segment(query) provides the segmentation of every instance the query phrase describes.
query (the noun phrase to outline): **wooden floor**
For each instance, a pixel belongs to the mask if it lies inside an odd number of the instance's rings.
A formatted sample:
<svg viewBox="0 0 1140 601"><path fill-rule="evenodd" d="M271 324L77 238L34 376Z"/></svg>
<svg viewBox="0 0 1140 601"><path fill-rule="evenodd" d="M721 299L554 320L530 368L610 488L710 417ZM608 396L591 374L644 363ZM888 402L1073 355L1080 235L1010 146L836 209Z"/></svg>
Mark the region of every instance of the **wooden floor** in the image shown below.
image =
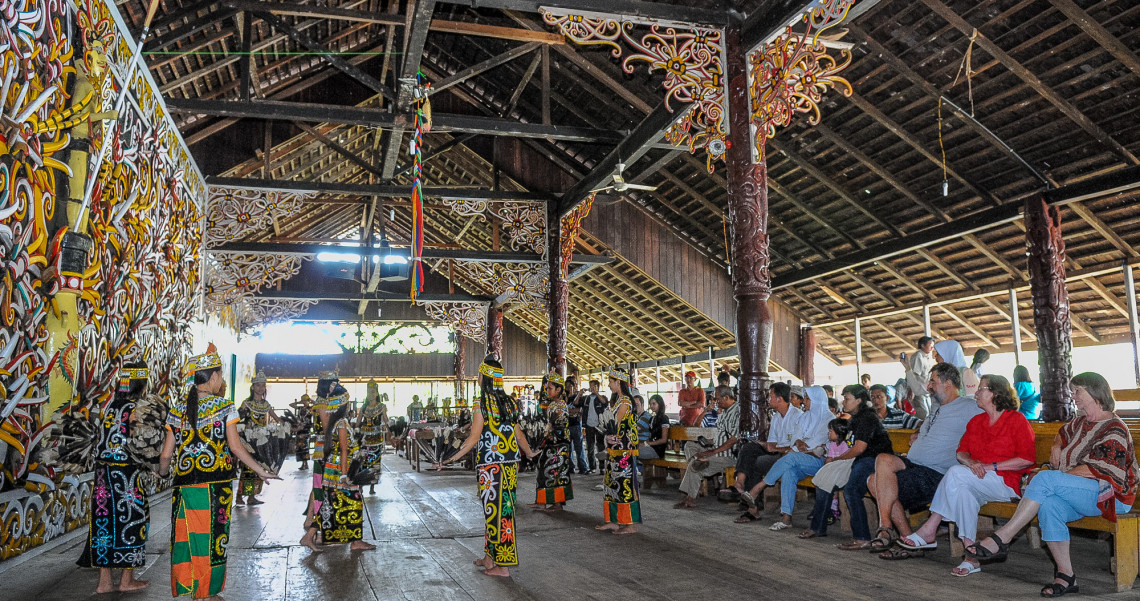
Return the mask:
<svg viewBox="0 0 1140 601"><path fill-rule="evenodd" d="M887 563L868 553L838 551L833 544L846 540L836 531L828 538L803 541L794 537L805 525L808 506L798 508L795 529L769 532L771 517L749 525L734 525L735 508L704 497L695 511L673 510L677 479L644 494L642 509L646 522L637 536L614 536L593 530L601 515L600 475L575 478L575 497L564 514L552 516L522 508L516 522L521 560L510 581L484 576L471 565L482 550L482 521L472 472L415 473L401 457L386 454L384 475L375 495L366 497L366 538L378 544L376 551L353 553L340 546L315 555L297 544L310 474L289 461L281 472L286 481L269 484L263 494L264 506L234 509L225 597L228 601L336 599L367 600L617 600L854 599L1034 599L1053 569L1044 551L1032 550L1021 537L1009 560L964 579L948 574L957 561L951 558L943 535L940 549L923 559ZM0 600L50 601L92 598L98 572L76 568L74 562L82 550L83 536L77 535L0 565ZM121 598L169 600L169 495L153 503L148 560L143 577L152 581L149 590ZM1135 599L1138 593L1113 594L1106 540L1076 539L1073 547L1083 598ZM520 476L519 499L523 503L533 500L533 473ZM117 600L118 593L100 597Z"/></svg>

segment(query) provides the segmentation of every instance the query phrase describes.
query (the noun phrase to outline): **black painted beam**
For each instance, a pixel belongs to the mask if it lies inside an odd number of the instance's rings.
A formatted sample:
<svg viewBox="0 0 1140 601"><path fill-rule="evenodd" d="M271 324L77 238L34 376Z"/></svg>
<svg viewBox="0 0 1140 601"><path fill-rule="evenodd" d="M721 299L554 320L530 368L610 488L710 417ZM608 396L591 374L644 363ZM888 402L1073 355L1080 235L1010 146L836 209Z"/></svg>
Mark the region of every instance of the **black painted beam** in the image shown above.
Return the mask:
<svg viewBox="0 0 1140 601"><path fill-rule="evenodd" d="M370 293L364 292L346 292L314 290L310 291L295 291L266 289L252 296L252 298L302 300L364 301L383 302L398 302L409 303L409 295L405 292L397 293L393 292L375 291ZM417 295L417 300L425 302L483 302L488 303L492 300L488 297L472 295L466 293L459 292L451 294L441 293L422 293Z"/></svg>
<svg viewBox="0 0 1140 601"><path fill-rule="evenodd" d="M223 0L222 4L236 9L250 11L267 11L274 14L304 17L313 17L373 23L385 25L404 26L403 16L370 11L327 6L319 6L299 4L295 2L285 2L266 0Z"/></svg>
<svg viewBox="0 0 1140 601"><path fill-rule="evenodd" d="M217 248L210 249L206 252L236 252L252 254L315 254L325 252L337 252L358 254L381 255L380 249L374 247L366 249L359 245L353 244L282 243L274 242L229 242ZM467 250L461 249L425 248L423 254L424 259L441 259L466 260L496 263L541 263L547 260L537 253ZM572 258L571 263L583 265L602 265L611 263L616 259L605 255L576 254Z"/></svg>
<svg viewBox="0 0 1140 601"><path fill-rule="evenodd" d="M411 196L411 186L359 184L328 182L311 182L288 180L278 180L259 178L240 178L211 176L206 178L206 184L214 186L300 192L323 192L333 194L349 194L393 198L404 198ZM422 189L424 198L437 198L451 200L502 200L548 202L554 199L552 195L530 192L502 191L474 188L452 188L427 186Z"/></svg>
<svg viewBox="0 0 1140 601"><path fill-rule="evenodd" d="M677 22L721 26L727 23L728 13L723 10L690 7L640 0L443 0L443 3L456 4L477 8L493 8L533 13L538 13L540 7L560 8L570 11L589 12Z"/></svg>
<svg viewBox="0 0 1140 601"><path fill-rule="evenodd" d="M956 218L952 221L896 238L826 261L814 264L786 276L777 277L772 280L773 290L789 287L885 259L960 238L965 235L993 228L1016 220L1021 217L1023 203L1014 201ZM1140 166L1132 166L1074 184L1043 191L1047 204L1061 206L1074 202L1124 193L1140 188Z"/></svg>
<svg viewBox="0 0 1140 601"><path fill-rule="evenodd" d="M165 100L169 111L176 113L232 117L315 122L345 125L360 125L387 130L400 130L411 125L410 117L393 114L381 109L363 107L261 100L247 102L223 100L208 100L169 98ZM581 127L527 123L510 119L442 113L433 113L432 132L454 132L523 138L536 138L588 143L612 144L622 141L624 132Z"/></svg>

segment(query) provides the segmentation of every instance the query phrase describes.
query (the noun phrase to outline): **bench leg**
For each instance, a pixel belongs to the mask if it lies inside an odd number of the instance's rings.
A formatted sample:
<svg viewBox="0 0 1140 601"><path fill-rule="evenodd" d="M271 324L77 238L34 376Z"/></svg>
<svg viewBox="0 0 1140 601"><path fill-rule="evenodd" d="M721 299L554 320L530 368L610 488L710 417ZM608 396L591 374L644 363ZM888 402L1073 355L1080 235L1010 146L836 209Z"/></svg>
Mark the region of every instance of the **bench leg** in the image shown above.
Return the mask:
<svg viewBox="0 0 1140 601"><path fill-rule="evenodd" d="M1137 549L1140 544L1140 519L1133 519L1123 518L1118 520L1116 532L1114 536L1114 558L1116 566L1116 592L1123 592L1131 589L1140 569L1140 554Z"/></svg>
<svg viewBox="0 0 1140 601"><path fill-rule="evenodd" d="M849 511L846 510L846 504L844 500L844 491L840 490L835 492L835 498L839 500L840 507L844 508L840 516L840 529L844 532L851 532L851 528ZM829 506L826 510L832 510Z"/></svg>
<svg viewBox="0 0 1140 601"><path fill-rule="evenodd" d="M1041 549L1043 545L1041 537L1040 525L1033 523L1027 528L1026 533L1031 548L1037 550Z"/></svg>

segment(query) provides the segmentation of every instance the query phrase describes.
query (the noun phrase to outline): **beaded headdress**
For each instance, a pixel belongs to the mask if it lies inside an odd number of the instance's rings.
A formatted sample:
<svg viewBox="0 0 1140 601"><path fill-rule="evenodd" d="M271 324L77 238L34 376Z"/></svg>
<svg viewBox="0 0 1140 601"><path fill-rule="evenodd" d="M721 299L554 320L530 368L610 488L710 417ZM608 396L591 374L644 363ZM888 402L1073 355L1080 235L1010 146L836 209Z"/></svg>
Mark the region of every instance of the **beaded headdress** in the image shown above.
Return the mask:
<svg viewBox="0 0 1140 601"><path fill-rule="evenodd" d="M208 347L207 352L193 357L190 361L191 371L194 373L205 371L212 369L220 368L222 365L221 358L212 342Z"/></svg>
<svg viewBox="0 0 1140 601"><path fill-rule="evenodd" d="M548 374L547 378L549 382L565 389L565 378L561 375L556 372L552 372Z"/></svg>
<svg viewBox="0 0 1140 601"><path fill-rule="evenodd" d="M267 378L263 370L259 370L253 379L252 378L251 384L256 384L260 383L262 384L267 383Z"/></svg>
<svg viewBox="0 0 1140 601"><path fill-rule="evenodd" d="M504 368L492 366L484 362L480 366L479 373L492 379L495 388L502 388L503 384Z"/></svg>
<svg viewBox="0 0 1140 601"><path fill-rule="evenodd" d="M630 385L631 381L630 374L624 368L618 367L614 367L609 370L608 375L609 377Z"/></svg>
<svg viewBox="0 0 1140 601"><path fill-rule="evenodd" d="M149 369L146 367L121 367L119 374L119 390L127 393L130 389L132 381L145 380L149 380Z"/></svg>

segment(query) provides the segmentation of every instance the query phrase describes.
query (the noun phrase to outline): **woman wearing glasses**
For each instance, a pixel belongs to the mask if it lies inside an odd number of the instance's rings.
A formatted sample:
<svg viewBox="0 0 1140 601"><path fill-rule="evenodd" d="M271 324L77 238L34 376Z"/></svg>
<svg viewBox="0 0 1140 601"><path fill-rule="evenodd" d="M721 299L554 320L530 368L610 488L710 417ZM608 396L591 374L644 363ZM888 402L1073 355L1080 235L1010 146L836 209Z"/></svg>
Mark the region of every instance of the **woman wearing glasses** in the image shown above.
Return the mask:
<svg viewBox="0 0 1140 601"><path fill-rule="evenodd" d="M1041 590L1041 596L1054 597L1079 591L1070 556L1068 522L1097 515L1114 522L1118 514L1129 512L1135 500L1138 468L1132 438L1127 426L1115 413L1115 400L1106 379L1092 371L1074 376L1070 384L1078 415L1060 429L1051 451L1050 464L1054 469L1039 471L1025 488L1022 499L1010 520L989 537L967 547L965 551L980 560L998 560L1006 557L1013 537L1036 517L1039 521L1042 535L1056 564L1054 579Z"/></svg>
<svg viewBox="0 0 1140 601"><path fill-rule="evenodd" d="M969 421L956 453L959 464L948 470L937 488L930 506L931 516L917 531L899 540L899 545L908 553L936 547L935 536L942 521L957 523L959 537L967 547L976 541L978 514L981 506L990 501L1006 501L1019 497L1021 476L1035 463L1035 439L1033 431L1024 415L1018 412L1018 399L1007 379L998 375L986 375L981 378L975 397L977 406L984 411ZM957 576L965 576L980 571L980 565L975 557L968 555L951 573Z"/></svg>

